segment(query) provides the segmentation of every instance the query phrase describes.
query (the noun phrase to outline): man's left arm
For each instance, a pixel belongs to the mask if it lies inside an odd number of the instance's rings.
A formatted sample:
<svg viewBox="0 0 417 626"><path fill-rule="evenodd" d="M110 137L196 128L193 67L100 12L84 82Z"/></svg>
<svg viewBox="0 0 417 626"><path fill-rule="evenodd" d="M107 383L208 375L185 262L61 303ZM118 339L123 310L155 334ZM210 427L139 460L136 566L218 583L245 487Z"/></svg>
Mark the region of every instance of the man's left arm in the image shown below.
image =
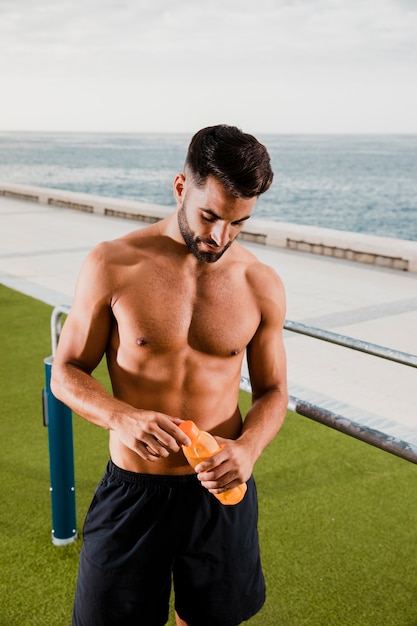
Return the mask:
<svg viewBox="0 0 417 626"><path fill-rule="evenodd" d="M285 418L288 400L286 369L286 357L283 339L283 328L286 310L285 291L281 281L273 270L264 266L261 281L258 273L256 290L261 312L261 320L256 333L247 348L247 358L252 391L252 405L245 418L239 438L235 440L217 439L224 449L215 456L219 464L209 471L201 471L198 476L204 486L215 493L229 489L249 479L255 463L264 449L274 438L280 429Z"/></svg>

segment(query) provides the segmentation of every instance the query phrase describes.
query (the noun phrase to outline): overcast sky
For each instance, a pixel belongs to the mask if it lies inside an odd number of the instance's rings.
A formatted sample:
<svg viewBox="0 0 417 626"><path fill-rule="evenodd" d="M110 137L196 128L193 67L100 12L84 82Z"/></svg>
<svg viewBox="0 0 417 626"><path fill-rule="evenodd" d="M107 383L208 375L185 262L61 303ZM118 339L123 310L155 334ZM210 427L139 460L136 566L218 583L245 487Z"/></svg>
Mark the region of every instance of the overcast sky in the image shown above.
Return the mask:
<svg viewBox="0 0 417 626"><path fill-rule="evenodd" d="M0 130L127 131L192 132L202 126L222 122L238 125L248 132L331 133L417 132L417 0L0 0Z"/></svg>

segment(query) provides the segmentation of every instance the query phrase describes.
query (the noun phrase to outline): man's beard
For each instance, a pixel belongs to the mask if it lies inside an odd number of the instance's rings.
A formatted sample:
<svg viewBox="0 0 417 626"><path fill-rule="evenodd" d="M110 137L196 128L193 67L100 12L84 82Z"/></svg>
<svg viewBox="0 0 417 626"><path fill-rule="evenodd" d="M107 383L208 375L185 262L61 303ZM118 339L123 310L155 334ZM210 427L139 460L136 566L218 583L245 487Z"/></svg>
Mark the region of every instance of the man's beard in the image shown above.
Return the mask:
<svg viewBox="0 0 417 626"><path fill-rule="evenodd" d="M219 260L227 249L229 248L233 241L229 241L227 245L222 248L217 252L204 252L199 249L198 244L200 243L204 243L213 245L213 241L209 239L204 239L197 236L195 234L191 229L186 215L185 204L184 202L178 212L178 223L181 234L189 250L195 257L199 261L205 263L213 263Z"/></svg>

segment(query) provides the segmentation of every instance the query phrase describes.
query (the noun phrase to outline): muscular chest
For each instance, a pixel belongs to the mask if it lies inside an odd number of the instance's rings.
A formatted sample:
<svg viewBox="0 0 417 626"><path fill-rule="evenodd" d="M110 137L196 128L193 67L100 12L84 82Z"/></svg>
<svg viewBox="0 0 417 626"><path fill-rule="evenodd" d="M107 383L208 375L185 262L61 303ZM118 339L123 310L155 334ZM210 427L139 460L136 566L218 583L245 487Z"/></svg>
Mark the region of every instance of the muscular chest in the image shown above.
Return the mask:
<svg viewBox="0 0 417 626"><path fill-rule="evenodd" d="M140 281L130 282L120 293L114 308L119 340L125 344L148 349L156 353L175 351L188 347L203 353L220 356L233 356L243 351L255 332L260 322L260 314L244 281L229 275L193 278L186 277L169 272L148 271Z"/></svg>

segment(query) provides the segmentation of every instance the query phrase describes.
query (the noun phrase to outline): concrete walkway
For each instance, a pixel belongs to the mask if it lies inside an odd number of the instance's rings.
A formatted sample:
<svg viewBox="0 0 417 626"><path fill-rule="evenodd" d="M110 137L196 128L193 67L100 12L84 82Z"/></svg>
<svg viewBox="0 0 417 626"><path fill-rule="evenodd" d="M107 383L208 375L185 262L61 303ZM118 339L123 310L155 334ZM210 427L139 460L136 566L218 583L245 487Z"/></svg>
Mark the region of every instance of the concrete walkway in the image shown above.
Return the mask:
<svg viewBox="0 0 417 626"><path fill-rule="evenodd" d="M245 243L261 260L275 268L285 282L288 297L287 319L319 327L412 354L417 354L417 274L365 265L359 263L251 243ZM401 365L286 331L285 336L288 359L288 372L291 394L310 401L411 443L417 446L417 369ZM15 199L0 197L0 281L5 285L52 305L70 304L77 276L82 262L91 247L101 241L115 238L146 224L125 219L88 213Z"/></svg>

